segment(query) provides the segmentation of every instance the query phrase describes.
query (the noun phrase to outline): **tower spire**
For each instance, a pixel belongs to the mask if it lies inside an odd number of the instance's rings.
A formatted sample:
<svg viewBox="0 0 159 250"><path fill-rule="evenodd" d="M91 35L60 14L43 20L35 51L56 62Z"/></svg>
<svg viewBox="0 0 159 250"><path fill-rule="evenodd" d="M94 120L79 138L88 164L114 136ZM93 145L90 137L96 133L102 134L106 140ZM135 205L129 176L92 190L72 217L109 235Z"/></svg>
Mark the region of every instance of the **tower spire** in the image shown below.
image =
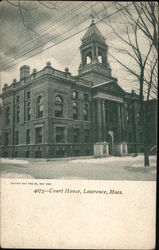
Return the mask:
<svg viewBox="0 0 159 250"><path fill-rule="evenodd" d="M91 20L91 25L94 25L94 18L95 18L93 6L93 1L91 7L91 12L90 16Z"/></svg>

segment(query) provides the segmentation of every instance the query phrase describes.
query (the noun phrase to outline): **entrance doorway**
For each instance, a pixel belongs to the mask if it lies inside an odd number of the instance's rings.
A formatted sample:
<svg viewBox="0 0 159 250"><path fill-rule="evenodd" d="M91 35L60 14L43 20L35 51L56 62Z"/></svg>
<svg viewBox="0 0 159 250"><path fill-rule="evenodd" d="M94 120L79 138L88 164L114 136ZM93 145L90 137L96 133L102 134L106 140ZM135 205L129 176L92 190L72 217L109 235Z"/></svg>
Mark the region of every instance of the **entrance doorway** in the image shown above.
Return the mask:
<svg viewBox="0 0 159 250"><path fill-rule="evenodd" d="M113 155L114 151L114 135L113 131L108 131L107 134L107 141L109 145L109 154L112 155Z"/></svg>

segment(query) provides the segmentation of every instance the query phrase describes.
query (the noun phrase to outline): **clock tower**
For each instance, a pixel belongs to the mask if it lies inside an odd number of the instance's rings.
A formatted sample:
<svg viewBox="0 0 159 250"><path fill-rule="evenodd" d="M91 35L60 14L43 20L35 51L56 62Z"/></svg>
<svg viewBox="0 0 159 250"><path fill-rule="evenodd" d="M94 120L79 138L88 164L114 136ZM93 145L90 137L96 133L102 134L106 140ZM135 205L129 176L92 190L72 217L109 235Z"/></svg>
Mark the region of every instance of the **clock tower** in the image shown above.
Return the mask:
<svg viewBox="0 0 159 250"><path fill-rule="evenodd" d="M107 58L108 48L107 44L105 43L105 39L101 32L99 30L94 22L93 18L92 21L87 31L81 40L83 42L82 43L80 47L81 59L81 63L79 67L78 74L81 77L88 80L93 82L93 85L95 85L111 79L112 79L111 74L111 69Z"/></svg>

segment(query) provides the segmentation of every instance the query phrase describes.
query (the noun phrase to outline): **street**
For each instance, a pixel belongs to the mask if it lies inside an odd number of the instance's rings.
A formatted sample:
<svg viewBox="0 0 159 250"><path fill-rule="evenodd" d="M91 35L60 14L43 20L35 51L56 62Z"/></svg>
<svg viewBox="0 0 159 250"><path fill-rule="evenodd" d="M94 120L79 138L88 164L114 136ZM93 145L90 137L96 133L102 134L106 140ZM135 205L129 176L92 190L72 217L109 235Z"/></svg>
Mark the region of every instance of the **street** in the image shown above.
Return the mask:
<svg viewBox="0 0 159 250"><path fill-rule="evenodd" d="M122 157L116 157L94 158L80 158L68 159L66 158L60 159L9 159L1 158L1 178L25 178L48 179L69 179L100 180L131 180L152 181L156 179L156 156L150 156L150 167L146 168L143 165L143 154L135 157L130 156Z"/></svg>

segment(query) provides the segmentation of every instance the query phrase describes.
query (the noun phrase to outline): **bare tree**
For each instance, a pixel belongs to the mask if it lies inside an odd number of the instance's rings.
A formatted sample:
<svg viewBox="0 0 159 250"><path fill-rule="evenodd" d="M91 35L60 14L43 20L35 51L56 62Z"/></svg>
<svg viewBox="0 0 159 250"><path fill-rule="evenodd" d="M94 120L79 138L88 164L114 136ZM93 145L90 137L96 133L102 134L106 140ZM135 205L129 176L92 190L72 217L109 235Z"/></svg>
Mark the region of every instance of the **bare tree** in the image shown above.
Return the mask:
<svg viewBox="0 0 159 250"><path fill-rule="evenodd" d="M142 1L138 2L133 2L133 5L136 11L136 12L140 18L138 19L138 23L131 14L131 13L126 7L126 11L129 16L130 16L132 21L134 21L134 23L137 23L138 27L144 34L149 40L151 40L156 50L158 51L158 19L157 15L158 11L158 3L154 1L144 2L145 1Z"/></svg>
<svg viewBox="0 0 159 250"><path fill-rule="evenodd" d="M118 52L127 58L127 61L131 60L130 64L126 63L122 60L115 56L111 54L112 57L129 73L135 77L138 83L139 89L139 96L140 110L142 126L144 137L144 165L145 167L150 165L149 161L148 146L147 128L146 113L147 112L145 103L144 98L145 97L147 102L151 96L157 95L157 73L158 57L156 52L158 51L158 29L157 6L157 2L132 2L132 4L123 8L124 3L118 2L114 2L114 6L118 11L118 16L122 22L123 25L118 25L117 27L113 24L113 20L109 19L109 22L105 22L112 30L117 37L117 38L121 40L123 45L122 48L117 48Z"/></svg>

